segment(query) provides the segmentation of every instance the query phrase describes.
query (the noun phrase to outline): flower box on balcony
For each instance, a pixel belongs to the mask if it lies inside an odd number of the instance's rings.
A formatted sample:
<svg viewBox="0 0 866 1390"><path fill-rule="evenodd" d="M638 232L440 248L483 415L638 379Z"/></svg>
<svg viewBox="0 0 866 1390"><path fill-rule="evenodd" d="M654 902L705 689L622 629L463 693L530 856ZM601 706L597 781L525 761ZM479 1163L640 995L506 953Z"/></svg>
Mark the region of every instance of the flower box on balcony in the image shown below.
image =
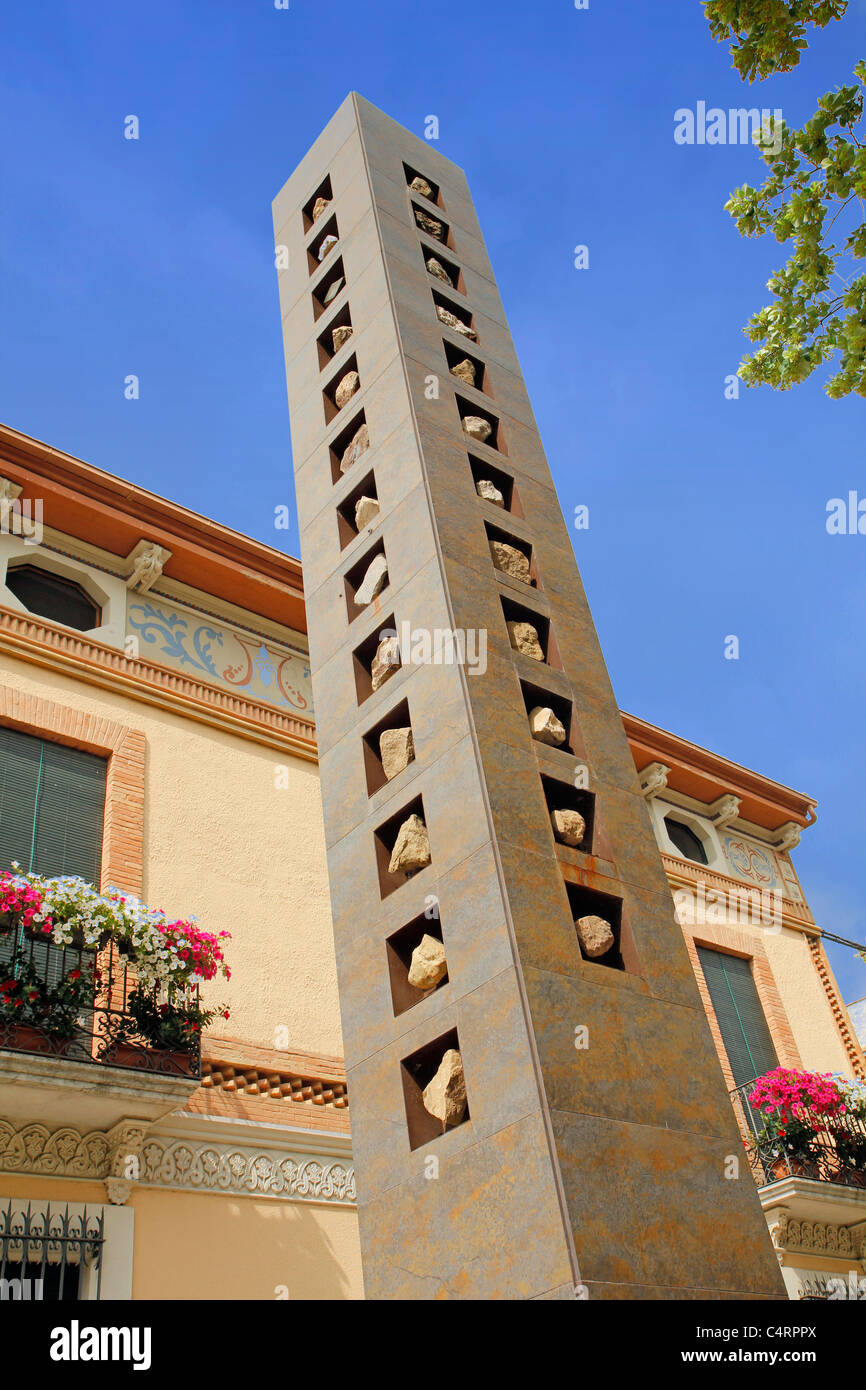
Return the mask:
<svg viewBox="0 0 866 1390"><path fill-rule="evenodd" d="M772 1180L776 1181L791 1176L814 1178L819 1177L818 1164L794 1157L782 1157L777 1159L769 1165Z"/></svg>
<svg viewBox="0 0 866 1390"><path fill-rule="evenodd" d="M154 1047L141 1046L124 1041L119 1041L114 1043L107 1049L104 1060L111 1065L148 1072L189 1077L196 1074L195 1066L196 1060L190 1053Z"/></svg>
<svg viewBox="0 0 866 1390"><path fill-rule="evenodd" d="M837 1074L815 1073L778 1067L734 1091L751 1166L760 1186L791 1177L851 1187L866 1187L866 1084Z"/></svg>
<svg viewBox="0 0 866 1390"><path fill-rule="evenodd" d="M40 1028L26 1024L9 1024L5 1026L0 1022L0 1045L14 1051L57 1056L67 1054L72 1039L65 1037L50 1036Z"/></svg>
<svg viewBox="0 0 866 1390"><path fill-rule="evenodd" d="M0 1049L9 1029L28 1025L31 1038L7 1047L57 1055L75 1041L74 1058L172 1078L197 1078L200 1074L200 1038L216 1013L229 1017L225 1005L203 1005L198 988L219 976L230 977L221 946L230 933L209 934L190 920L173 919L112 888L103 894L77 877L44 879L13 864L14 874L0 869L0 934L7 938L2 955L12 954L8 964L0 965ZM8 936L15 929L13 950L8 953Z"/></svg>

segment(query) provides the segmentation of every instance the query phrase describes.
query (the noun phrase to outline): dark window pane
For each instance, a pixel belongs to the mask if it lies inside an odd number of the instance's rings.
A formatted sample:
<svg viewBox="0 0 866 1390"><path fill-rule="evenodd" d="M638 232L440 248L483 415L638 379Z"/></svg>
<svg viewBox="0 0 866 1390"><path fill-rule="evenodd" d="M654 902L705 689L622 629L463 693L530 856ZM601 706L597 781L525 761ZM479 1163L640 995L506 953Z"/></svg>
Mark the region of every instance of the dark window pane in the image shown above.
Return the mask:
<svg viewBox="0 0 866 1390"><path fill-rule="evenodd" d="M24 1272L23 1278L30 1280L30 1298L34 1299L39 1295L43 1301L78 1301L81 1269L78 1263L42 1263L38 1261L29 1261L23 1266ZM42 1280L41 1291L37 1281ZM17 1270L23 1268L19 1263Z"/></svg>
<svg viewBox="0 0 866 1390"><path fill-rule="evenodd" d="M687 824L670 817L665 817L665 825L670 839L684 857L698 863L706 865L708 861L704 846L697 834Z"/></svg>
<svg viewBox="0 0 866 1390"><path fill-rule="evenodd" d="M63 625L85 631L98 627L101 621L101 610L81 586L72 581L32 565L23 565L7 570L6 585L28 611Z"/></svg>

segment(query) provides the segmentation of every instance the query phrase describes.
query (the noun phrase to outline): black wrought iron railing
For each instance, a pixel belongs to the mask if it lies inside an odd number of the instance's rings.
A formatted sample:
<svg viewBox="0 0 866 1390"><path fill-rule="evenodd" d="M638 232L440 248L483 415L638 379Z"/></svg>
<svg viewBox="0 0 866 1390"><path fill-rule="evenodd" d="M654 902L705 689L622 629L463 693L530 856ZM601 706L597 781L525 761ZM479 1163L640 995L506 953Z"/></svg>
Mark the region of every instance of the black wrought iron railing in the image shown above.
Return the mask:
<svg viewBox="0 0 866 1390"><path fill-rule="evenodd" d="M143 1032L137 1018L170 1012L172 1005L157 992L139 989L135 961L112 940L95 951L73 946L59 947L41 937L14 930L0 934L0 1050L44 1055L74 1061L167 1075L201 1077L200 1037L187 1035L169 1044Z"/></svg>
<svg viewBox="0 0 866 1390"><path fill-rule="evenodd" d="M750 1096L757 1084L753 1081L732 1090L731 1099L746 1146L753 1175L760 1187L790 1176L797 1176L852 1187L866 1188L866 1123L849 1113L829 1115L803 1105L787 1124L783 1133L773 1116L767 1116L750 1104Z"/></svg>
<svg viewBox="0 0 866 1390"><path fill-rule="evenodd" d="M89 1212L86 1206L78 1212L54 1208L49 1204L34 1211L30 1202L25 1208L10 1200L8 1206L0 1211L0 1301L77 1301L85 1292L85 1280L91 1286L87 1291L95 1300L101 1296L102 1257L104 1242L104 1218L101 1211Z"/></svg>

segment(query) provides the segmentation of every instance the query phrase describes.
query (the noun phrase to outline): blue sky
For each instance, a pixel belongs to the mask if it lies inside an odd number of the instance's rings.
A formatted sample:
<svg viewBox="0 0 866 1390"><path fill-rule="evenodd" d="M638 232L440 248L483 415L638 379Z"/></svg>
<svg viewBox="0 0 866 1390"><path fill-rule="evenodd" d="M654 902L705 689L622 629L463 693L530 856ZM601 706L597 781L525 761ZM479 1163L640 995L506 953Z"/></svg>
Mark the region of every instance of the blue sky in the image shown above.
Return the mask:
<svg viewBox="0 0 866 1390"><path fill-rule="evenodd" d="M293 0L284 12L267 0L155 0L142 5L50 3L7 8L3 17L0 410L3 421L296 555L298 531L274 532L274 506L294 500L270 209L271 199L351 88L421 135L427 114L440 117L439 149L466 169L564 510L590 506L590 530L575 534L576 553L621 706L818 798L819 819L794 857L817 920L828 930L863 941L864 723L866 536L827 536L826 501L865 488L863 401L828 402L817 379L785 395L762 388L725 401L724 382L745 349L741 326L765 300L764 281L785 256L775 242L742 241L722 206L734 186L759 179L763 167L750 146L677 146L672 136L678 107L778 106L798 126L866 53L866 0L852 0L847 19L814 37L798 72L745 89L693 0L591 0L587 12L561 0L528 6L444 0L431 9L399 1ZM846 999L866 995L866 967L842 947L830 951ZM123 399L127 373L141 378L140 400ZM124 116L139 116L140 140L123 139ZM723 659L724 637L739 635L740 660ZM590 247L589 270L574 270L574 245Z"/></svg>

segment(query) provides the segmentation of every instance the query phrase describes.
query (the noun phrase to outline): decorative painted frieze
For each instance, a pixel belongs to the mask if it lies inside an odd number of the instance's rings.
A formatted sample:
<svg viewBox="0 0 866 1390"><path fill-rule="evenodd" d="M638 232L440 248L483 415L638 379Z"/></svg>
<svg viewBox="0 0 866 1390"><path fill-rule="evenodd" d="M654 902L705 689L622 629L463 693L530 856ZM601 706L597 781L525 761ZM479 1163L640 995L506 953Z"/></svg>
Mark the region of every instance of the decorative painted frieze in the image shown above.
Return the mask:
<svg viewBox="0 0 866 1390"><path fill-rule="evenodd" d="M149 595L147 600L137 601L131 595L127 616L128 633L137 639L139 657L188 673L196 673L198 678L260 703L312 715L312 700L308 658L258 634L242 631L173 604L161 597Z"/></svg>
<svg viewBox="0 0 866 1390"><path fill-rule="evenodd" d="M731 870L735 876L765 888L775 888L780 884L776 861L773 852L742 836L728 834L721 837L722 848Z"/></svg>

